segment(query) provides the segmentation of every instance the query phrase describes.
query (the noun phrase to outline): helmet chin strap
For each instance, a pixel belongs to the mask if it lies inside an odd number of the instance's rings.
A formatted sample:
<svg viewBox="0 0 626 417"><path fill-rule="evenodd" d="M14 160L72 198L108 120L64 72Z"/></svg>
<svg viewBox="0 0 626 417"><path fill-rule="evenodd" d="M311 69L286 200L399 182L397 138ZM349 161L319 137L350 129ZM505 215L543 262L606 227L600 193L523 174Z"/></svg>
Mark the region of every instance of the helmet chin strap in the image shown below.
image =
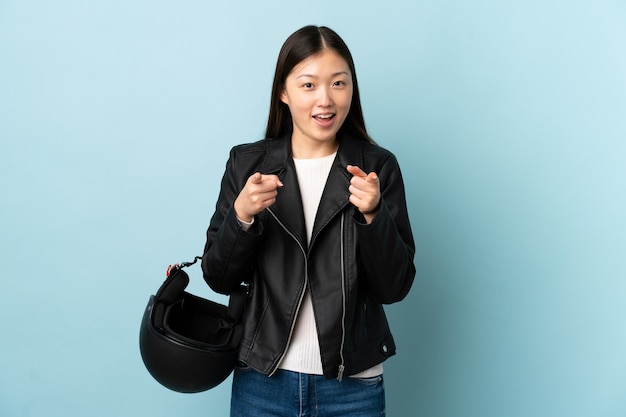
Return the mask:
<svg viewBox="0 0 626 417"><path fill-rule="evenodd" d="M171 273L174 269L180 269L188 267L196 263L199 260L203 258L200 256L196 256L193 261L189 262L187 262L177 263L172 265L168 265L167 271L166 272L166 276L169 277Z"/></svg>
<svg viewBox="0 0 626 417"><path fill-rule="evenodd" d="M180 264L180 268L184 268L192 265L196 263L197 261L202 259L202 256L196 256L193 261L189 262L184 262Z"/></svg>

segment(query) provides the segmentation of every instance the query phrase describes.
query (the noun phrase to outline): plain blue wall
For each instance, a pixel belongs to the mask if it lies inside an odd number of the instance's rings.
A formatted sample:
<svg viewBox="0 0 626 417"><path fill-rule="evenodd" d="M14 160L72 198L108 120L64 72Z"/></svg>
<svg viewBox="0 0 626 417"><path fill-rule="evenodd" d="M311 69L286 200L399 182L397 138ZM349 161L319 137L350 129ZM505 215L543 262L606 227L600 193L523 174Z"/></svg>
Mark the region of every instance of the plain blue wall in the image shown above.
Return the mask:
<svg viewBox="0 0 626 417"><path fill-rule="evenodd" d="M355 57L368 129L379 143L396 153L404 171L417 249L417 281L405 302L387 308L400 352L385 365L389 415L440 417L616 417L626 415L626 4L622 1L465 1L456 0L317 2L93 1L0 1L0 211L1 255L0 416L228 416L229 384L199 395L172 394L150 378L138 352L138 327L147 298L160 285L166 264L186 260L201 252L229 147L262 138L276 56L284 39L297 28L309 23L330 25L346 39ZM213 298L196 267L190 291Z"/></svg>

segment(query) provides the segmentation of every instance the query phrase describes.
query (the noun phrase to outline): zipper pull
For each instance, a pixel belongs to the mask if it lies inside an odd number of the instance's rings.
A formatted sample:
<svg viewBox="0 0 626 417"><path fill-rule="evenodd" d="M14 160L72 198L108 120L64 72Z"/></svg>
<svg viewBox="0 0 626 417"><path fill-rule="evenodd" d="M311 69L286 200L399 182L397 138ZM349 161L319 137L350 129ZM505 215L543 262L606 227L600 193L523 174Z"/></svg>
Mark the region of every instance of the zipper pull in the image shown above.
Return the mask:
<svg viewBox="0 0 626 417"><path fill-rule="evenodd" d="M343 375L345 369L344 365L340 365L338 371L337 381L338 380L340 382L342 381Z"/></svg>

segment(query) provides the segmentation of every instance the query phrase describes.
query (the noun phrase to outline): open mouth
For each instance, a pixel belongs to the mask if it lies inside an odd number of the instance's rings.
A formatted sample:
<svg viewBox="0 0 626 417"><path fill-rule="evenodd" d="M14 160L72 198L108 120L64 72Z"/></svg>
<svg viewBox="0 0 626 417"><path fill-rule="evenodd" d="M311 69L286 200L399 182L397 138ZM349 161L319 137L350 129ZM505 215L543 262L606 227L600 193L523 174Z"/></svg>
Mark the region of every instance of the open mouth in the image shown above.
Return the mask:
<svg viewBox="0 0 626 417"><path fill-rule="evenodd" d="M335 114L333 113L329 113L325 114L320 114L313 116L313 118L321 122L327 122L331 120L335 117Z"/></svg>

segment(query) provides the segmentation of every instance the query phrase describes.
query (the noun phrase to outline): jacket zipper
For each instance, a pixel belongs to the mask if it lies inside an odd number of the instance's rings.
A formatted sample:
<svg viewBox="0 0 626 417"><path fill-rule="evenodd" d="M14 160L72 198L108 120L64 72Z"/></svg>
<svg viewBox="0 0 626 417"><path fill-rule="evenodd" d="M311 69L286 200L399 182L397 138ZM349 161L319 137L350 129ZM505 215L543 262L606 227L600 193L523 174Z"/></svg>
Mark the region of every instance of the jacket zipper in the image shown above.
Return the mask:
<svg viewBox="0 0 626 417"><path fill-rule="evenodd" d="M273 376L276 372L280 364L284 358L287 352L287 349L291 341L296 322L297 317L302 303L308 282L308 258L304 249L302 245L298 239L289 231L276 215L271 208L266 209L274 218L279 224L296 242L300 248L303 254L305 263L305 284L302 292L301 292L296 311L296 313L292 322L288 339L287 343L281 356L275 367L269 375L269 377Z"/></svg>
<svg viewBox="0 0 626 417"><path fill-rule="evenodd" d="M342 304L342 317L341 321L342 331L342 335L340 347L340 364L338 370L338 374L337 379L340 383L342 381L343 375L345 368L344 362L344 358L345 330L346 304L345 277L344 245L344 222L345 214L342 210L341 220L340 235L340 249L341 253L340 257L341 263L341 272Z"/></svg>

